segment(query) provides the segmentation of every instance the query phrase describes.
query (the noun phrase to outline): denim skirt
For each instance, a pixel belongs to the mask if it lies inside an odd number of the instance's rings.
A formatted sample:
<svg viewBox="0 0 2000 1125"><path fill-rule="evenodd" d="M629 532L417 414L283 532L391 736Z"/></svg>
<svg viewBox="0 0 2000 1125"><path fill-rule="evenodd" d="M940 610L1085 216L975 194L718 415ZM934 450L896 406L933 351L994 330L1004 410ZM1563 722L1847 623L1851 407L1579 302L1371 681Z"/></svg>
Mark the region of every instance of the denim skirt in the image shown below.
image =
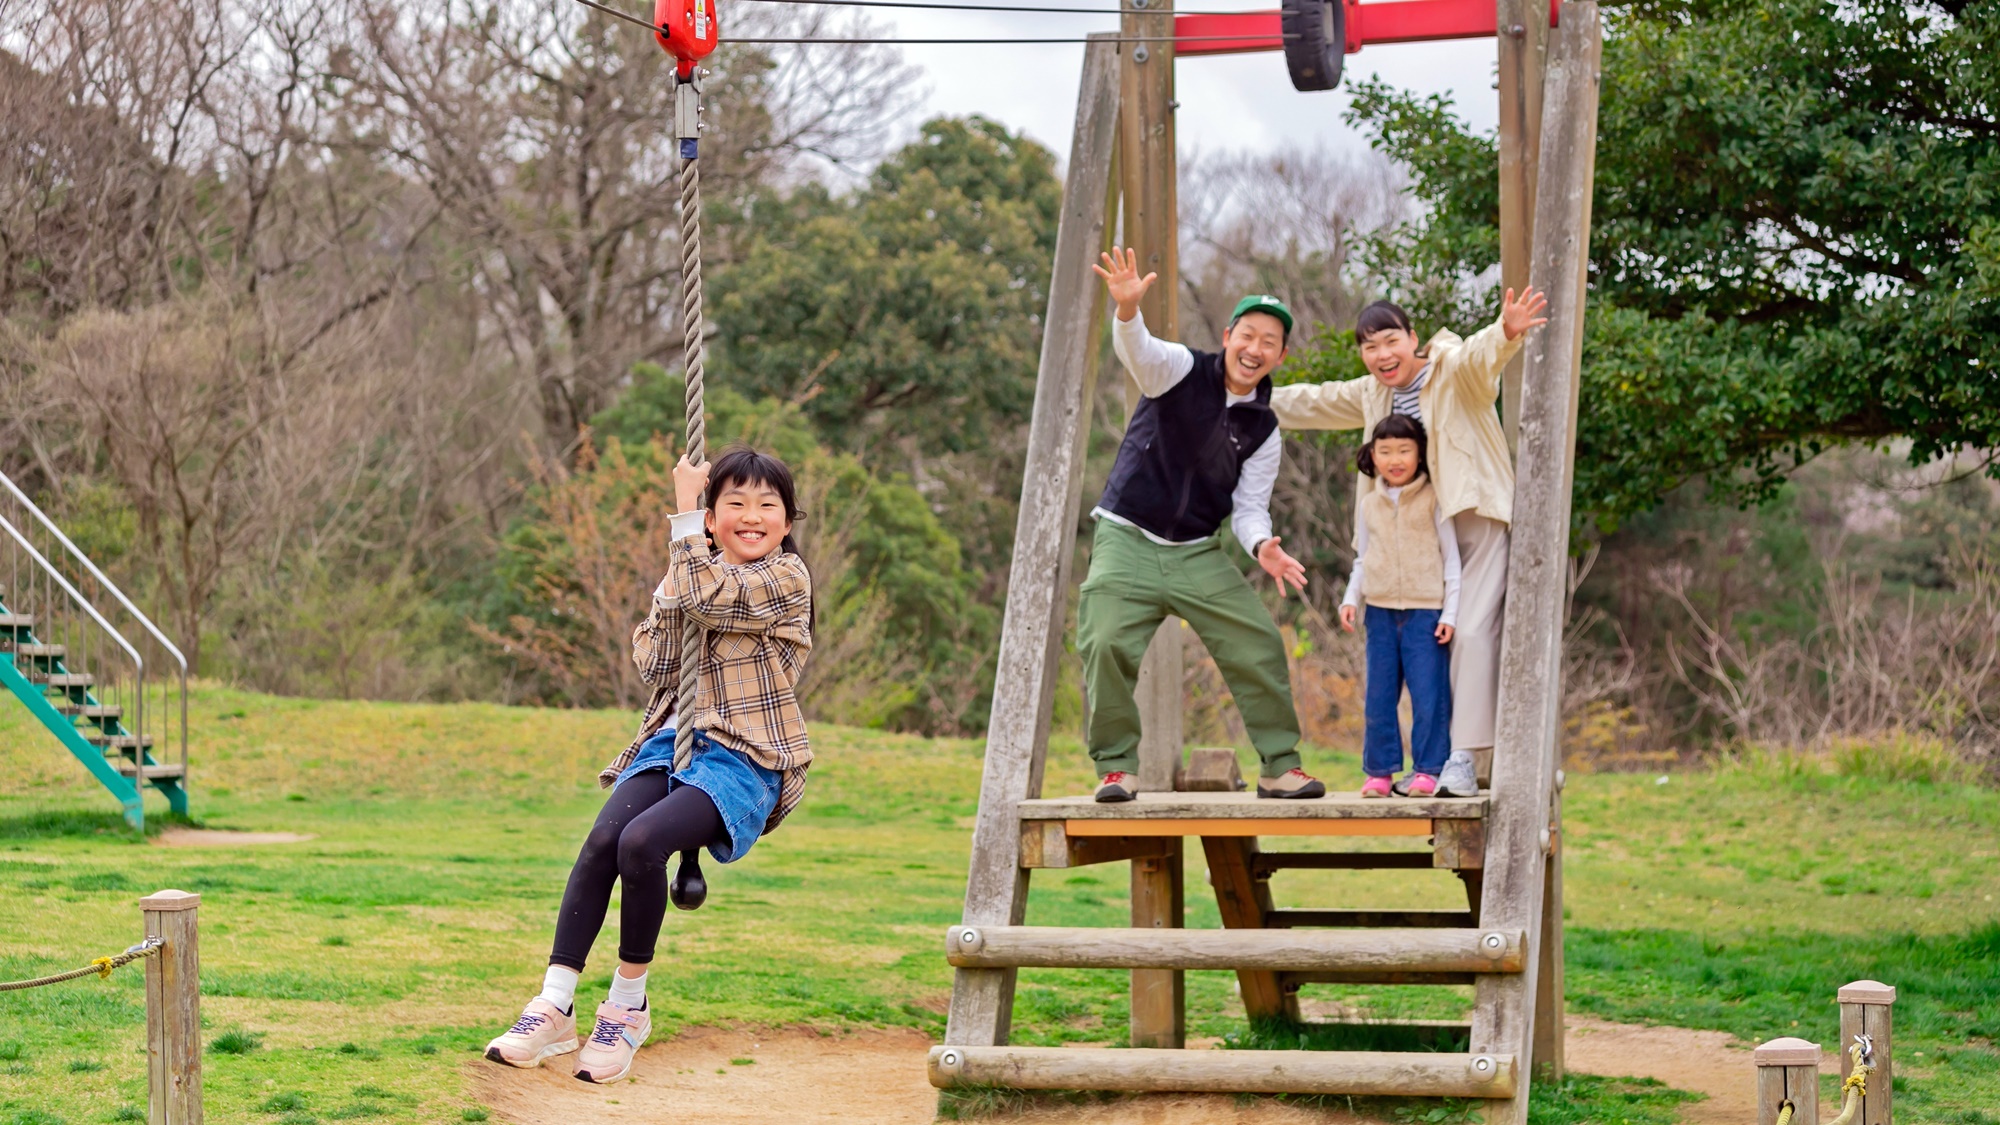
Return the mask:
<svg viewBox="0 0 2000 1125"><path fill-rule="evenodd" d="M631 764L620 774L612 789L643 772L662 771L669 772L669 793L683 785L691 785L710 797L726 826L727 840L710 846L709 853L719 862L730 863L746 855L761 834L780 797L782 774L758 764L746 755L715 743L703 730L695 732L693 757L685 770L673 770L676 732L668 727L646 740Z"/></svg>

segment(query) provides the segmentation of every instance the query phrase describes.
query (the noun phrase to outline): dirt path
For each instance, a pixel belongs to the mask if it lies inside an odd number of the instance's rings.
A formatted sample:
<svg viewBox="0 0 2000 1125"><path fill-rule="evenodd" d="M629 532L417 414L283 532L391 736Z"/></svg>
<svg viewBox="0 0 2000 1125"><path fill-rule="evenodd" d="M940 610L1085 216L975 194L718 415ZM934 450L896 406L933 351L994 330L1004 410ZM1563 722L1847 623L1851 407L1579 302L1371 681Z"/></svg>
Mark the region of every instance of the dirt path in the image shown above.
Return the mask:
<svg viewBox="0 0 2000 1125"><path fill-rule="evenodd" d="M476 1096L506 1125L564 1125L593 1120L671 1125L683 1123L918 1125L932 1121L937 1096L926 1080L924 1060L931 1040L911 1030L864 1030L824 1034L804 1029L758 1030L696 1029L643 1049L634 1080L609 1088L575 1082L566 1066L517 1072L481 1060L467 1064ZM1708 1095L1683 1111L1683 1125L1738 1125L1755 1117L1748 1047L1725 1033L1571 1019L1567 1047L1570 1069L1582 1073L1655 1078L1671 1086ZM1046 1107L995 1119L1039 1125L1342 1125L1359 1120L1345 1113L1300 1109L1260 1099L1243 1104L1227 1095L1140 1095L1100 1104Z"/></svg>

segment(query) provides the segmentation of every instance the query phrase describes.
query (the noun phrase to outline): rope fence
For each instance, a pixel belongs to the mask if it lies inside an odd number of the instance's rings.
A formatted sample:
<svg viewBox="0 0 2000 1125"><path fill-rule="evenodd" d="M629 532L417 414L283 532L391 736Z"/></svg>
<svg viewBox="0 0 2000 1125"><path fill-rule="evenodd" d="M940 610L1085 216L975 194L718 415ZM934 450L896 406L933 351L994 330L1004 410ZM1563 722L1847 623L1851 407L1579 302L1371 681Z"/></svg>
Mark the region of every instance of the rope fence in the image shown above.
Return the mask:
<svg viewBox="0 0 2000 1125"><path fill-rule="evenodd" d="M1823 1125L1892 1125L1891 1031L1895 988L1866 979L1843 986L1837 996L1840 1012L1841 1072L1840 1113ZM1800 1038L1784 1037L1761 1044L1754 1051L1757 1087L1758 1125L1821 1125L1819 1093L1820 1045Z"/></svg>
<svg viewBox="0 0 2000 1125"><path fill-rule="evenodd" d="M0 994L63 984L94 975L107 980L115 970L139 961L145 961L146 1051L148 1058L148 1121L155 1125L202 1125L198 918L199 895L177 890L162 890L140 900L144 940L117 954L95 958L81 968L24 980L0 982Z"/></svg>
<svg viewBox="0 0 2000 1125"><path fill-rule="evenodd" d="M165 944L161 939L149 937L142 942L116 955L96 958L82 968L46 976L18 981L0 982L0 992L18 991L61 983L95 974L107 980L114 970L135 961L156 955Z"/></svg>

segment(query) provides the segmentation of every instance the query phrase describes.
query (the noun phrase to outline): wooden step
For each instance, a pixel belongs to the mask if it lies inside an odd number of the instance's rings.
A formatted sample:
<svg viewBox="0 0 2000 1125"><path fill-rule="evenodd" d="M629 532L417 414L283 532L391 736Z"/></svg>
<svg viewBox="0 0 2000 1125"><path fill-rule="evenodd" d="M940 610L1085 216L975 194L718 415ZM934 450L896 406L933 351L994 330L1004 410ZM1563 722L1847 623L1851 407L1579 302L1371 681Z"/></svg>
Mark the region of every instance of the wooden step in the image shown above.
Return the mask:
<svg viewBox="0 0 2000 1125"><path fill-rule="evenodd" d="M95 730L80 731L87 742L103 748L112 749L150 748L154 743L153 737L127 734L111 735Z"/></svg>
<svg viewBox="0 0 2000 1125"><path fill-rule="evenodd" d="M52 688L88 688L96 683L94 675L87 673L63 672L65 673L25 673L32 682L40 683Z"/></svg>
<svg viewBox="0 0 2000 1125"><path fill-rule="evenodd" d="M1273 928L1329 927L1334 928L1473 928L1478 920L1471 911L1370 910L1364 909L1273 909L1264 914L1264 925ZM1431 857L1425 856L1426 865Z"/></svg>
<svg viewBox="0 0 2000 1125"><path fill-rule="evenodd" d="M0 652L11 652L17 657L37 657L51 659L57 659L66 656L67 650L65 645L30 643L15 643L0 639Z"/></svg>
<svg viewBox="0 0 2000 1125"><path fill-rule="evenodd" d="M58 712L67 716L91 719L116 719L122 717L123 711L121 706L97 704L83 704L62 700L54 700L53 705Z"/></svg>
<svg viewBox="0 0 2000 1125"><path fill-rule="evenodd" d="M118 759L107 762L120 773L128 777L139 777L144 780L160 780L184 778L186 772L183 766L176 764L152 764L138 765L128 760Z"/></svg>
<svg viewBox="0 0 2000 1125"><path fill-rule="evenodd" d="M31 614L20 614L8 612L0 612L0 628L32 628L37 618Z"/></svg>
<svg viewBox="0 0 2000 1125"><path fill-rule="evenodd" d="M1434 866L1432 854L1424 852L1379 852L1287 853L1260 852L1251 862L1257 878L1267 878L1276 871L1289 869L1340 870L1428 869Z"/></svg>
<svg viewBox="0 0 2000 1125"><path fill-rule="evenodd" d="M1019 1089L1074 1089L1169 1092L1228 1092L1484 1098L1510 1098L1516 1090L1516 1063L1513 1055L1412 1052L1365 1052L989 1047L946 1046L931 1048L928 1061L929 1079L936 1088L988 1085Z"/></svg>
<svg viewBox="0 0 2000 1125"><path fill-rule="evenodd" d="M1283 929L1238 929L1216 930L953 925L946 934L947 962L958 968L1000 968L1019 967L1252 970L1308 972L1423 973L1516 973L1524 964L1524 934L1466 929L1295 930Z"/></svg>

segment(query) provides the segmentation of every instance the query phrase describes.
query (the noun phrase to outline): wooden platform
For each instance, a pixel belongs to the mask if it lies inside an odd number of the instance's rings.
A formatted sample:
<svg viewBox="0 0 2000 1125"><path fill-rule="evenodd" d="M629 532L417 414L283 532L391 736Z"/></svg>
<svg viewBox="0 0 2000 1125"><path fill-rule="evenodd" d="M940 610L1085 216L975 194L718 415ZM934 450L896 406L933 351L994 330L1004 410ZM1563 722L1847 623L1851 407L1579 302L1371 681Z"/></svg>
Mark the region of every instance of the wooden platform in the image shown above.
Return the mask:
<svg viewBox="0 0 2000 1125"><path fill-rule="evenodd" d="M1075 867L1110 861L1166 857L1169 838L1193 836L1211 840L1269 837L1398 837L1428 840L1433 852L1427 863L1416 853L1346 853L1325 865L1357 868L1423 866L1464 871L1483 867L1487 796L1465 799L1363 799L1349 792L1310 800L1265 800L1248 793L1162 793L1145 793L1129 802L1097 803L1089 795L1023 800L1017 806L1021 837L1021 866L1026 869ZM1295 857L1261 856L1260 878L1286 866L1316 866L1321 862L1309 854Z"/></svg>

